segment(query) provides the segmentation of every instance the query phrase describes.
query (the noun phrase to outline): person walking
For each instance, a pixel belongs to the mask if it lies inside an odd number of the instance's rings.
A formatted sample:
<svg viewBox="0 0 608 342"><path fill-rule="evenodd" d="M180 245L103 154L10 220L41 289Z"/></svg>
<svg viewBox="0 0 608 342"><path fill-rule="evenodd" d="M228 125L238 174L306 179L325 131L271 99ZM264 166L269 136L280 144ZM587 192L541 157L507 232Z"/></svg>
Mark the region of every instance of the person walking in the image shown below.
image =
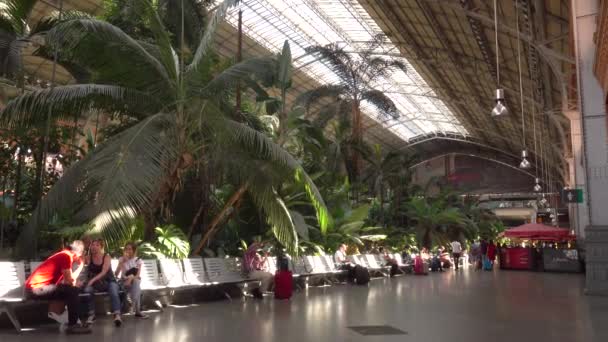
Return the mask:
<svg viewBox="0 0 608 342"><path fill-rule="evenodd" d="M494 243L493 240L490 240L488 245L487 252L487 257L489 260L491 265L493 265L495 261L497 253L497 247Z"/></svg>
<svg viewBox="0 0 608 342"><path fill-rule="evenodd" d="M452 253L453 259L454 257L455 269L458 270L459 268L459 260L461 256L462 251L462 247L460 242L457 240L455 240L451 242Z"/></svg>

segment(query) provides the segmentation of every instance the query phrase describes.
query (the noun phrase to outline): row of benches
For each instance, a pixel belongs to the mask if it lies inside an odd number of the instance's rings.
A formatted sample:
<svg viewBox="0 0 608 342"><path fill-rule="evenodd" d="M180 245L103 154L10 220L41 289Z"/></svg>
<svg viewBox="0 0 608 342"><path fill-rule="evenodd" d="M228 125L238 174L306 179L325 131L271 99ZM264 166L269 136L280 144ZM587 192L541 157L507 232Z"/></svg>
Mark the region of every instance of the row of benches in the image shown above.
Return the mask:
<svg viewBox="0 0 608 342"><path fill-rule="evenodd" d="M182 260L174 259L142 259L141 284L142 291L149 292L164 290L170 290L189 289L204 286L214 286L226 284L248 284L256 281L245 277L242 272L241 262L240 258L191 258ZM5 312L17 330L21 331L21 326L14 312L14 306L26 302L23 286L27 275L39 266L41 262L32 262L28 263L22 262L0 262L0 315ZM305 256L289 260L289 267L294 274L294 278L303 278L318 277L329 282L333 282L334 277L346 272L338 269L331 256ZM382 275L388 275L387 268L384 264L382 257L375 255L348 256L351 262L365 267ZM277 269L276 257L267 258L267 270L274 274ZM401 261L400 255L393 255L401 267L409 266ZM119 260L112 260L112 270L116 269ZM229 294L223 292L229 298Z"/></svg>

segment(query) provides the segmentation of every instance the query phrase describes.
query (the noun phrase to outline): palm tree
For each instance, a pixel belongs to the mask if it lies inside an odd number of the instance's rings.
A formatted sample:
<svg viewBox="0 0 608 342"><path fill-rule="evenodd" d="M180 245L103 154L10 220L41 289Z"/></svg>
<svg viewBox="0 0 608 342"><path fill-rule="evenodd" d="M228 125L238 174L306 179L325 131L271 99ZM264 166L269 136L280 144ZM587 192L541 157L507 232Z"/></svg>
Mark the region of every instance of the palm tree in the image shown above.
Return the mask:
<svg viewBox="0 0 608 342"><path fill-rule="evenodd" d="M376 49L383 45L384 39L381 35L375 37L361 53L355 55L346 51L336 43L325 46L315 46L307 48L306 52L313 55L323 61L340 78L340 83L325 85L304 93L298 98L298 102L309 107L324 98L337 99L341 104L337 106L338 115L350 115L351 127L351 139L353 145L358 146L362 145L363 135L361 105L365 102L370 104L376 108L381 117L388 118L398 116L397 109L393 101L382 92L372 86L378 80L382 78L388 78L395 69L405 70L405 66L402 62L395 60L389 60L374 54ZM349 159L348 172L352 184L358 180L360 168L360 155L356 149L349 148L347 152Z"/></svg>
<svg viewBox="0 0 608 342"><path fill-rule="evenodd" d="M215 29L226 13L239 0L226 0L216 8L190 59L186 61L184 31L178 32L180 46L177 51L173 47L171 37L151 0L140 0L145 6L142 15L146 15L154 38L151 42L136 40L109 23L89 18L69 20L53 28L46 35L47 44L58 49L62 58L82 66L90 72L89 83L61 86L27 93L11 101L1 114L0 122L13 126L29 126L43 119L50 106L54 120L72 116L77 112L86 117L92 109L133 118L134 124L110 138L69 169L39 205L20 238L22 245L29 242L29 251L33 251L38 229L56 211L68 211L77 219L84 221L96 218L96 229L103 230L107 237L119 238L129 228L131 218L139 213L145 217L145 240L152 240L157 221L182 185L184 175L201 159L218 162L247 188L253 200L265 214L278 239L289 249L295 249L298 241L293 222L285 205L275 190L276 181L288 178L304 184L311 201L322 217L325 212L324 202L314 184L296 160L263 133L252 128L243 113L227 111L225 89L239 80L247 79L258 70L267 68L275 60L271 58L251 59L237 64L213 78L210 69L211 46Z"/></svg>
<svg viewBox="0 0 608 342"><path fill-rule="evenodd" d="M459 231L464 224L465 218L458 208L446 207L445 203L441 200L435 200L422 197L413 197L407 204L407 211L410 219L416 223L415 229L419 242L422 246L431 249L433 242L446 243L449 235L448 229Z"/></svg>
<svg viewBox="0 0 608 342"><path fill-rule="evenodd" d="M369 148L360 149L360 153L367 164L367 168L363 170L363 181L369 184L371 194L378 198L380 205L380 221L383 226L385 222L384 215L384 209L385 199L389 190L394 187L394 190L400 191L402 186L407 184L406 178L410 178L410 167L414 158L413 156L399 151L392 151L388 153L383 153L382 148L378 143Z"/></svg>

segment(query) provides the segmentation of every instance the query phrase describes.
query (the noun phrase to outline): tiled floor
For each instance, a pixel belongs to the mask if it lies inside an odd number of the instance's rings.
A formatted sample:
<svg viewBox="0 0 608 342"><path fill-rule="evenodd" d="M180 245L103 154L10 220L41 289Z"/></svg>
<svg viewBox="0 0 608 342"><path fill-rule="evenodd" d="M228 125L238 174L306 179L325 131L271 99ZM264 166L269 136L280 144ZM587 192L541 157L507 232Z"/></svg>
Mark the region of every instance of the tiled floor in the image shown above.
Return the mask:
<svg viewBox="0 0 608 342"><path fill-rule="evenodd" d="M608 297L588 297L583 295L584 277L580 275L537 273L509 271L481 272L451 270L427 276L406 276L393 279L373 280L369 287L344 285L324 288L313 288L296 294L291 301L276 301L272 299L201 303L195 306L170 308L163 313L153 313L148 321L139 321L127 316L122 328L115 328L108 319L98 319L92 335L84 337L58 335L56 326L45 326L17 335L8 330L0 331L0 341L62 341L66 340L155 342L168 341L281 341L301 342L334 341L411 341L420 342L463 341L504 342L578 341L608 341ZM399 335L363 335L348 327L367 326L388 326L406 333ZM364 331L383 331L373 328Z"/></svg>

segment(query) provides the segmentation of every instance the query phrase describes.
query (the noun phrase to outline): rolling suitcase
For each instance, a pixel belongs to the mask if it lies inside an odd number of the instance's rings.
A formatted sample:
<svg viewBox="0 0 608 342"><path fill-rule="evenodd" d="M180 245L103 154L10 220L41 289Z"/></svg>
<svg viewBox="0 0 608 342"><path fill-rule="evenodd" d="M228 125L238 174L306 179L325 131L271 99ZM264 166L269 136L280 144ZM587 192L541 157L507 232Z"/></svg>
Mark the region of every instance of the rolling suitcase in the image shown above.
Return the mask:
<svg viewBox="0 0 608 342"><path fill-rule="evenodd" d="M416 257L414 260L414 273L417 275L424 275L428 273L425 269L425 265L423 259L422 260L421 256L416 256Z"/></svg>
<svg viewBox="0 0 608 342"><path fill-rule="evenodd" d="M493 266L492 261L488 260L490 259L485 259L483 262L483 269L487 271L491 271Z"/></svg>
<svg viewBox="0 0 608 342"><path fill-rule="evenodd" d="M274 281L275 283L274 294L276 299L290 299L293 293L293 275L291 271L286 270L276 272Z"/></svg>

